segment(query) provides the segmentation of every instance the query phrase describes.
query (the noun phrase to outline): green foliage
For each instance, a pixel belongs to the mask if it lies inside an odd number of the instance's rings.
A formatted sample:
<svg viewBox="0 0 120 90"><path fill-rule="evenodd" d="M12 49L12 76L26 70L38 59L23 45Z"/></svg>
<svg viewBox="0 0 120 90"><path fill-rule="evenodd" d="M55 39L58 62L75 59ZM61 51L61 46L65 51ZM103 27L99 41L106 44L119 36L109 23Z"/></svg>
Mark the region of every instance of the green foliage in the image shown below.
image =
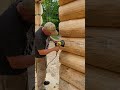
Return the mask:
<svg viewBox="0 0 120 90"><path fill-rule="evenodd" d="M43 8L43 12L42 16L43 20L43 24L41 25L43 25L47 22L49 21L54 23L56 26L56 27L58 31L59 17L58 11L59 5L58 4L58 0L44 0L44 2L42 4Z"/></svg>

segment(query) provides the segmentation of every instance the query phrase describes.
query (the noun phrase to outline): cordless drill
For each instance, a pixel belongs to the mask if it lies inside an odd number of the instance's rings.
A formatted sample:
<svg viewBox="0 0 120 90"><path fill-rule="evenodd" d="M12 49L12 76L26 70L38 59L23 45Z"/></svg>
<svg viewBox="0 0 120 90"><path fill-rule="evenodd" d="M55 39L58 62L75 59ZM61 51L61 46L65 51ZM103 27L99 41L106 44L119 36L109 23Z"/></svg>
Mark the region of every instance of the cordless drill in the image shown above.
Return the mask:
<svg viewBox="0 0 120 90"><path fill-rule="evenodd" d="M55 44L55 46L60 46L64 47L65 45L65 41L63 40L54 42ZM56 55L52 60L52 61L50 61L47 65L47 66L54 60L55 60L55 59L57 56L58 51L57 53L56 51Z"/></svg>
<svg viewBox="0 0 120 90"><path fill-rule="evenodd" d="M64 47L65 46L65 42L66 41L62 40L57 42L56 41L55 46L60 46Z"/></svg>
<svg viewBox="0 0 120 90"><path fill-rule="evenodd" d="M63 40L55 42L55 46L60 46L64 47L65 46L65 42L66 41ZM56 57L57 55L58 51L57 53L56 51Z"/></svg>

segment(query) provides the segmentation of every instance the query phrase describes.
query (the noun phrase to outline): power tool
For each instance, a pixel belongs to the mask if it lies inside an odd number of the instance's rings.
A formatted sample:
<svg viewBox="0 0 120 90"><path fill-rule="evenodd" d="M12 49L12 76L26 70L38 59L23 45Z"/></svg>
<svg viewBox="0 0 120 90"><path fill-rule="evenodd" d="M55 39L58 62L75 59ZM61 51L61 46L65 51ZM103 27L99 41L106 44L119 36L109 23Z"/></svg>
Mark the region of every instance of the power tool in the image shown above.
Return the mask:
<svg viewBox="0 0 120 90"><path fill-rule="evenodd" d="M65 46L65 42L66 41L62 40L57 42L56 41L55 46L60 46L64 47Z"/></svg>
<svg viewBox="0 0 120 90"><path fill-rule="evenodd" d="M65 45L65 41L63 40L55 42L54 41L55 45L56 46L60 46L64 47ZM54 61L57 56L58 52L56 52L56 56L52 59L52 61L50 61L47 65L47 67L53 60Z"/></svg>
<svg viewBox="0 0 120 90"><path fill-rule="evenodd" d="M55 43L55 46L60 46L64 47L65 45L65 41L64 40L60 40L60 36L50 36L51 40ZM49 64L53 61L54 61L57 56L58 52L56 52L56 56L46 65L49 66Z"/></svg>

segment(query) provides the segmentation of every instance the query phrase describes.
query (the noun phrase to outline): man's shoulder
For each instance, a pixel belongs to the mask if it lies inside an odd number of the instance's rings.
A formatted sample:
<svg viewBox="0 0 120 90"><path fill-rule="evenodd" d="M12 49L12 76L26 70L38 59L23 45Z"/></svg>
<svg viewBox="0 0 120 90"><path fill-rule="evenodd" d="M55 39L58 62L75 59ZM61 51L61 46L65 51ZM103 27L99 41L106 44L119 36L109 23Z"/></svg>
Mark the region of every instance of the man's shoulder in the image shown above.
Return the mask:
<svg viewBox="0 0 120 90"><path fill-rule="evenodd" d="M43 27L41 25L38 30L35 32L37 32L41 31Z"/></svg>
<svg viewBox="0 0 120 90"><path fill-rule="evenodd" d="M40 27L35 33L35 35L39 35L37 34L41 35L39 34L42 33L42 28L44 27Z"/></svg>

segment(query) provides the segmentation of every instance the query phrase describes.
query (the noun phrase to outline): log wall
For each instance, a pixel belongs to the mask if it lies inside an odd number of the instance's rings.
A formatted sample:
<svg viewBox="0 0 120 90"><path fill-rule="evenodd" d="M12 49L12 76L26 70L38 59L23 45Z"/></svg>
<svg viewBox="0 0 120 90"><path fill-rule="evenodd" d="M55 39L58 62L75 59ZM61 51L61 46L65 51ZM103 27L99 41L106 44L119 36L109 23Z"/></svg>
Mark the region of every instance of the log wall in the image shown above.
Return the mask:
<svg viewBox="0 0 120 90"><path fill-rule="evenodd" d="M118 84L120 80L120 41L119 43L120 39L120 5L117 3L120 3L120 0L111 0L97 1L99 0L87 0L86 2L87 6L86 11L86 49L86 85L86 90L115 90L113 89L119 90L120 88Z"/></svg>
<svg viewBox="0 0 120 90"><path fill-rule="evenodd" d="M35 0L35 29L37 30L40 26L42 23L42 16L41 16L43 12L41 2L42 4L42 0Z"/></svg>
<svg viewBox="0 0 120 90"><path fill-rule="evenodd" d="M35 31L37 31L41 25L42 23L42 16L41 16L43 12L41 2L42 4L43 0L35 0ZM35 77L37 77L37 71L36 70L40 68L37 68L38 63L39 64L35 59ZM38 87L39 83L37 82L37 78L35 78L35 90L38 90ZM38 75L40 74L39 72Z"/></svg>
<svg viewBox="0 0 120 90"><path fill-rule="evenodd" d="M61 39L65 41L65 47L61 47L62 51L60 54L60 64L61 62L60 71L60 81L59 90L85 90L85 0L59 0L59 6L60 4L59 11L59 17L60 21L59 26L59 30L62 37Z"/></svg>

